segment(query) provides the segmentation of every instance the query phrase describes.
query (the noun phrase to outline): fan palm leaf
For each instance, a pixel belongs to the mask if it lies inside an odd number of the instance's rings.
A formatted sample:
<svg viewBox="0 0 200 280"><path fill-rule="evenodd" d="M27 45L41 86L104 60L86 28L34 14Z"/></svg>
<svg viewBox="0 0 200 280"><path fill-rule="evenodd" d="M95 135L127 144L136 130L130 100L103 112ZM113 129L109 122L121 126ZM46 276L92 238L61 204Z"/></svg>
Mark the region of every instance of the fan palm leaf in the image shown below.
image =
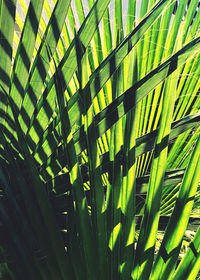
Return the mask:
<svg viewBox="0 0 200 280"><path fill-rule="evenodd" d="M200 47L199 26L200 18L199 1L145 0L140 1L102 0L48 1L0 0L0 185L0 254L2 279L72 279L76 280L111 279L196 279L200 269L199 252L199 213L200 147L199 132L200 128L199 69Z"/></svg>

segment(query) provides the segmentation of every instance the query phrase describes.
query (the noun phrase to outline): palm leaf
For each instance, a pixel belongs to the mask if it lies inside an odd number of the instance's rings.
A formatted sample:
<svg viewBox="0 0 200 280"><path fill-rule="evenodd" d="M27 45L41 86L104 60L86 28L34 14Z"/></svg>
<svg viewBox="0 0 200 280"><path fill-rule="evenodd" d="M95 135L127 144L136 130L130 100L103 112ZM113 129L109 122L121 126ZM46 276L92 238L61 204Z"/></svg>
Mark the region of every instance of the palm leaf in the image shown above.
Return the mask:
<svg viewBox="0 0 200 280"><path fill-rule="evenodd" d="M0 0L0 75L0 244L0 274L7 279L98 279L195 279L200 268L199 255L199 157L199 117L200 100L199 95L199 58L200 42L199 31L200 13L198 0L168 1L161 0L123 1L119 0L57 1L20 0L16 1Z"/></svg>

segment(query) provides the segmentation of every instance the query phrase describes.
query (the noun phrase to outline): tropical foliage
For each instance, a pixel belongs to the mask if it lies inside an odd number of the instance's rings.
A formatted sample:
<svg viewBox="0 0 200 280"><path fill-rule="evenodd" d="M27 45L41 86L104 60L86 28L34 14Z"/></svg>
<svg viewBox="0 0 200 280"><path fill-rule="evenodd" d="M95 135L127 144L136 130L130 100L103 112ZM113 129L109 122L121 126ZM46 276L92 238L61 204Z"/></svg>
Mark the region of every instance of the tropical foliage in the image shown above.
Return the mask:
<svg viewBox="0 0 200 280"><path fill-rule="evenodd" d="M104 0L52 0L0 0L0 233L0 271L2 279L58 280L139 279L196 279L200 268L199 194L200 166L200 100L199 96L200 80L200 39L199 32L200 18L199 1L145 0L138 1Z"/></svg>

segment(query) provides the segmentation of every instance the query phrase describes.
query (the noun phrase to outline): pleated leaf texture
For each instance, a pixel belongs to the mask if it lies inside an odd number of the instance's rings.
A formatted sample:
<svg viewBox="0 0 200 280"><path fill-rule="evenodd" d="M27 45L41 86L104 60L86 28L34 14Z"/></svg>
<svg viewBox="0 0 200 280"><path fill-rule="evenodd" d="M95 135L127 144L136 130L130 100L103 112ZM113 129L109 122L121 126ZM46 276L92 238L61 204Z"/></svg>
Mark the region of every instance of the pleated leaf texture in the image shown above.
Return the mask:
<svg viewBox="0 0 200 280"><path fill-rule="evenodd" d="M198 279L200 268L200 98L200 12L198 0L158 0L72 0L0 0L0 279L19 280L131 280L186 280Z"/></svg>

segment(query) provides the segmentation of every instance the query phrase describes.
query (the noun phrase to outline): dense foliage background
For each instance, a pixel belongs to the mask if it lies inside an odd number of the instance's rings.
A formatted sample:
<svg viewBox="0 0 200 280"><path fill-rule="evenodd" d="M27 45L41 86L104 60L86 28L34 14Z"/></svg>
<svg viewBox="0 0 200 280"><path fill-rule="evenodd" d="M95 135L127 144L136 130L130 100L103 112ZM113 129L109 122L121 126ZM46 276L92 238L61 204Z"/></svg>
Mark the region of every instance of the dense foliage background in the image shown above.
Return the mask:
<svg viewBox="0 0 200 280"><path fill-rule="evenodd" d="M31 0L0 0L0 233L0 279L60 280L137 279L197 279L200 268L200 208L200 137L200 100L199 96L200 80L200 39L199 34L200 16L199 1L145 0L138 1L82 0Z"/></svg>

